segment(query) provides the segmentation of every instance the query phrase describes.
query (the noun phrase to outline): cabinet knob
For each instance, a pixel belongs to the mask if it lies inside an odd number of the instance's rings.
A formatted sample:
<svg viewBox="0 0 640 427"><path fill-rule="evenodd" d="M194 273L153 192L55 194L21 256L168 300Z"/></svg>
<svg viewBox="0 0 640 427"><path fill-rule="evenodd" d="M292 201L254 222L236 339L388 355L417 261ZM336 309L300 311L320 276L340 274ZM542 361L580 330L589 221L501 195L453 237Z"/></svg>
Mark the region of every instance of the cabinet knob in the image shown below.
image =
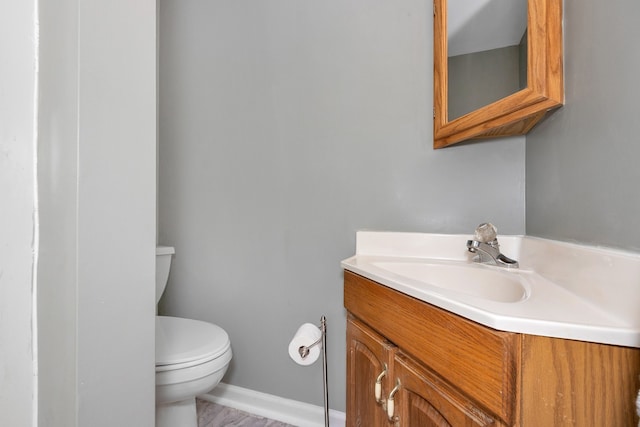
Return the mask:
<svg viewBox="0 0 640 427"><path fill-rule="evenodd" d="M394 396L399 390L401 386L401 383L398 377L396 380L396 385L391 391L387 400L387 415L390 422L394 422L397 421L397 417L394 416L395 408L394 400Z"/></svg>
<svg viewBox="0 0 640 427"><path fill-rule="evenodd" d="M387 364L385 362L384 364L384 368L382 372L380 373L376 379L375 384L374 393L375 399L378 404L382 404L385 402L382 398L382 379L386 376L388 368Z"/></svg>

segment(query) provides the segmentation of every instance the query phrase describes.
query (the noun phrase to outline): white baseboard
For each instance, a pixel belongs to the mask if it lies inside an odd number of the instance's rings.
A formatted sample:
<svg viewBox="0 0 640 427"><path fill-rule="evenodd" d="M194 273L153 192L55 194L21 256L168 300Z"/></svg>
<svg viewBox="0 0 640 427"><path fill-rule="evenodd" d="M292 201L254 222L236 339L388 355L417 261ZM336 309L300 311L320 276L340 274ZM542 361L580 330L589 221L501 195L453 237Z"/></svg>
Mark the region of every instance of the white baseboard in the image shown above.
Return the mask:
<svg viewBox="0 0 640 427"><path fill-rule="evenodd" d="M301 427L324 427L324 408L319 406L284 398L223 383L220 383L217 387L207 394L198 397L202 399L257 415ZM329 415L330 427L344 427L346 420L345 412L330 410Z"/></svg>

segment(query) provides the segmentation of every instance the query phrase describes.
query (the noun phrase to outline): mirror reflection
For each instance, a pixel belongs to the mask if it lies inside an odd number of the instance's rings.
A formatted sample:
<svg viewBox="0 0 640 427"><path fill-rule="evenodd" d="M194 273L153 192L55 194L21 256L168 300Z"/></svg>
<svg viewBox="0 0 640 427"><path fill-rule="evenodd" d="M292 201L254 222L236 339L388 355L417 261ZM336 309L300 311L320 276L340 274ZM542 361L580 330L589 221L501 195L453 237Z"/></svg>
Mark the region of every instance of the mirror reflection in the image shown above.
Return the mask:
<svg viewBox="0 0 640 427"><path fill-rule="evenodd" d="M448 83L448 120L453 120L519 91L527 87L527 0L448 0L447 29Z"/></svg>

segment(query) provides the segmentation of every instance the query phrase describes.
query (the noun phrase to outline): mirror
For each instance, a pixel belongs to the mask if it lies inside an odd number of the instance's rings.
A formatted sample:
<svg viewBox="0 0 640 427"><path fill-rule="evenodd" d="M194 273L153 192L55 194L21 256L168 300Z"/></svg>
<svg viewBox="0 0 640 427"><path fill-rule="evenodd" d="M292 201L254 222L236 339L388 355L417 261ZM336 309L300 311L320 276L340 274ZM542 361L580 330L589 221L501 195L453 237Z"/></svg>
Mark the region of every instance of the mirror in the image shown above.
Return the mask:
<svg viewBox="0 0 640 427"><path fill-rule="evenodd" d="M447 17L448 115L449 121L517 92L526 87L527 51L527 0L449 0Z"/></svg>
<svg viewBox="0 0 640 427"><path fill-rule="evenodd" d="M440 148L472 139L525 134L550 111L562 105L564 99L562 60L562 2L556 0L434 0L434 148Z"/></svg>

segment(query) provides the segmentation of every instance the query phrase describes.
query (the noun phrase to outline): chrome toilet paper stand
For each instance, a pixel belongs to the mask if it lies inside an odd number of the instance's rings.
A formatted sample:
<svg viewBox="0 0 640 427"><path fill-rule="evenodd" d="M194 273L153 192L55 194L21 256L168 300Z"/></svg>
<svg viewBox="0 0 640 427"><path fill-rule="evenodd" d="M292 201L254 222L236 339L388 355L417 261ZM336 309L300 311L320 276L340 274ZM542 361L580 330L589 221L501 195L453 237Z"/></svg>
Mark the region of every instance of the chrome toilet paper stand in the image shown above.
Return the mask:
<svg viewBox="0 0 640 427"><path fill-rule="evenodd" d="M309 349L317 345L321 345L322 350L323 370L324 403L324 411L325 427L329 427L329 416L328 393L327 366L326 336L326 318L323 314L321 318L320 323L321 337L316 341L308 346L301 346L297 349L302 359L308 356L309 352Z"/></svg>

